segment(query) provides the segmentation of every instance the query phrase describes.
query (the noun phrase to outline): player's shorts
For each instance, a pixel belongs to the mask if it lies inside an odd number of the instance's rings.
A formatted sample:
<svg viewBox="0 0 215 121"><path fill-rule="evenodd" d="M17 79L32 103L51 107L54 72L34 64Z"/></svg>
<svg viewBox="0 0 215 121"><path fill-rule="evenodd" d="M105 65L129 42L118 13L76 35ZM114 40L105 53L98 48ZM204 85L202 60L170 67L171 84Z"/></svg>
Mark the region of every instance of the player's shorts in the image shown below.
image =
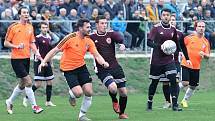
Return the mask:
<svg viewBox="0 0 215 121"><path fill-rule="evenodd" d="M34 62L34 75L35 73L34 80L37 81L47 81L55 79L54 78L54 77L51 65L50 64L49 62L48 65L48 66L43 67L40 73L38 73L38 68L41 62L42 61L36 61L38 62Z"/></svg>
<svg viewBox="0 0 215 121"><path fill-rule="evenodd" d="M107 69L99 70L97 74L98 77L106 87L109 86L104 84L110 79L115 80L113 81L117 84L117 88L121 88L126 86L126 80L124 72L121 66L120 65L116 67L111 69Z"/></svg>
<svg viewBox="0 0 215 121"><path fill-rule="evenodd" d="M191 69L184 66L182 66L182 81L189 81L189 85L192 86L198 86L199 84L199 79L200 73L199 75L200 70L198 69Z"/></svg>
<svg viewBox="0 0 215 121"><path fill-rule="evenodd" d="M167 75L174 74L176 75L177 73L175 63L169 63L171 64L161 65L155 65L151 64L150 69L150 73L149 78L154 80L165 81L170 81L166 79Z"/></svg>
<svg viewBox="0 0 215 121"><path fill-rule="evenodd" d="M84 65L76 69L69 71L63 71L63 75L65 76L68 86L69 84L70 89L72 89L74 87L79 85L82 86L87 83L92 83L92 79L88 70L86 66L87 65Z"/></svg>
<svg viewBox="0 0 215 121"><path fill-rule="evenodd" d="M177 80L175 81L179 82L181 75L181 66L179 62L176 62L175 64L177 73L176 76ZM169 79L166 78L166 76L164 77L162 77L158 80L161 82L169 82ZM165 74L164 73L164 75L165 75Z"/></svg>
<svg viewBox="0 0 215 121"><path fill-rule="evenodd" d="M27 59L11 59L11 64L14 71L17 77L20 78L27 77L25 76L29 75L30 60L30 58L25 58Z"/></svg>

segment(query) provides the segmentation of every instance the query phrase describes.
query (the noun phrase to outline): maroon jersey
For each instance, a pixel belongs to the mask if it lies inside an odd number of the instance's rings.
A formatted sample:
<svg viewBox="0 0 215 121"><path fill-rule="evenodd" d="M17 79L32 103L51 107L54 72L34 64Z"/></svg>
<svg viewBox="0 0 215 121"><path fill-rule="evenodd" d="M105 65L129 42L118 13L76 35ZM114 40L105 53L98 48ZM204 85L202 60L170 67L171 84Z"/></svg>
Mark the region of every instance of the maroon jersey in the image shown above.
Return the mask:
<svg viewBox="0 0 215 121"><path fill-rule="evenodd" d="M36 36L36 42L35 43L38 49L39 49L39 53L40 53L42 58L44 58L48 52L52 49L51 42L51 36L49 34L45 35L40 34Z"/></svg>
<svg viewBox="0 0 215 121"><path fill-rule="evenodd" d="M158 65L163 65L167 64L172 63L174 62L174 58L173 55L166 55L161 49L161 45L167 40L172 40L176 43L177 47L178 48L179 48L179 44L177 38L177 33L175 27L174 27L170 25L164 25L161 23L159 23L155 25L150 32L148 38L147 43L149 45L148 43L153 43L154 47L152 55L151 64Z"/></svg>
<svg viewBox="0 0 215 121"><path fill-rule="evenodd" d="M177 28L177 39L179 42L179 43L184 41L184 37L183 33L179 30ZM179 62L179 52L183 51L181 50L181 46L178 48L177 48L176 52L174 54L174 58L175 62Z"/></svg>
<svg viewBox="0 0 215 121"><path fill-rule="evenodd" d="M90 37L94 42L98 51L100 54L105 60L105 61L109 63L109 67L108 69L114 68L115 67L119 65L115 55L115 44L118 43L123 43L123 39L121 35L117 32L107 32L103 34L99 34L96 32L92 34L91 33ZM98 63L97 61L96 64L96 65L98 69L98 71L102 69L104 68L99 64Z"/></svg>

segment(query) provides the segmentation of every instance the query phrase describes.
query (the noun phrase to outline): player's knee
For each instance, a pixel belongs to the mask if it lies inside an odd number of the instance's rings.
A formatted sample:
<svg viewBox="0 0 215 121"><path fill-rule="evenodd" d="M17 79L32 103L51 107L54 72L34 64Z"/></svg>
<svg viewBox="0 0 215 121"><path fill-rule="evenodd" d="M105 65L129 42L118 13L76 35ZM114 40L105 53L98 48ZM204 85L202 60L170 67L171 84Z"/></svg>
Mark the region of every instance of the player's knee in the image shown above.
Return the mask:
<svg viewBox="0 0 215 121"><path fill-rule="evenodd" d="M111 83L108 87L108 89L111 93L116 94L117 92L117 87L116 83Z"/></svg>
<svg viewBox="0 0 215 121"><path fill-rule="evenodd" d="M82 96L83 92L81 91L77 92L73 92L75 97L78 98L80 98Z"/></svg>
<svg viewBox="0 0 215 121"><path fill-rule="evenodd" d="M187 81L182 81L182 85L185 87L189 85L189 82Z"/></svg>
<svg viewBox="0 0 215 121"><path fill-rule="evenodd" d="M127 90L124 86L123 88L119 88L119 95L123 97L127 97Z"/></svg>

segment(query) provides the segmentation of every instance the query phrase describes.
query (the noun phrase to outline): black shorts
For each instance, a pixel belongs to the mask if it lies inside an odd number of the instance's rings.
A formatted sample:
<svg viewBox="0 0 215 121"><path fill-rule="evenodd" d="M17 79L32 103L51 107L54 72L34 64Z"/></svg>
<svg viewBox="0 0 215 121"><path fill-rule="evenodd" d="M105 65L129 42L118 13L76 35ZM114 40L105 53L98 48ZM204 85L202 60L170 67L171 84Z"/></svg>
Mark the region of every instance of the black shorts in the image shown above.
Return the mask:
<svg viewBox="0 0 215 121"><path fill-rule="evenodd" d="M200 73L199 75L200 70L198 69L191 69L184 66L182 66L182 81L189 81L189 85L192 86L198 86L199 84L199 79Z"/></svg>
<svg viewBox="0 0 215 121"><path fill-rule="evenodd" d="M88 70L86 66L86 65L83 66L78 68L70 71L63 71L63 73L66 79L68 86L69 84L70 89L72 89L74 87L79 85L82 86L87 83L92 83L92 79Z"/></svg>
<svg viewBox="0 0 215 121"><path fill-rule="evenodd" d="M175 64L177 73L176 75L177 81L178 83L181 77L181 66L179 62L176 62ZM169 82L169 78L168 80L166 76L164 77L162 77L158 80L161 82ZM164 75L165 75L165 74L164 73Z"/></svg>
<svg viewBox="0 0 215 121"><path fill-rule="evenodd" d="M151 63L150 69L150 73L149 78L155 80L166 81L170 81L164 78L168 77L166 76L170 74L174 74L176 75L177 73L175 63L169 63L171 64L161 65L152 65Z"/></svg>
<svg viewBox="0 0 215 121"><path fill-rule="evenodd" d="M108 79L113 79L115 83L116 83L118 88L121 88L126 86L125 83L126 81L124 72L121 66L120 65L116 67L111 69L107 69L99 70L97 74L98 77L102 82L104 85L107 80L108 82Z"/></svg>
<svg viewBox="0 0 215 121"><path fill-rule="evenodd" d="M54 77L51 65L52 64L48 63L48 66L43 67L40 73L38 73L38 68L41 62L42 61L36 61L38 62L34 62L34 72L35 76L34 74L34 80L37 81L44 81L53 80L54 78Z"/></svg>
<svg viewBox="0 0 215 121"><path fill-rule="evenodd" d="M14 71L17 77L20 78L27 77L25 76L29 75L30 62L30 58L25 58L27 59L11 59L11 64Z"/></svg>

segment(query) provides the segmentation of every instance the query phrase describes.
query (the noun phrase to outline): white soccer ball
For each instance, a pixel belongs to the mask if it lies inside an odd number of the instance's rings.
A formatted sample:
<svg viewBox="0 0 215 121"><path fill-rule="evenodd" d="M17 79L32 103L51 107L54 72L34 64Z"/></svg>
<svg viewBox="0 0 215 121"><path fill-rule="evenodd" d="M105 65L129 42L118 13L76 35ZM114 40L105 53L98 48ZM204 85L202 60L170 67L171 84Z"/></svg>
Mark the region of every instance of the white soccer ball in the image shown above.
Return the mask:
<svg viewBox="0 0 215 121"><path fill-rule="evenodd" d="M162 51L167 55L170 55L175 53L176 49L177 49L176 44L174 41L170 40L166 40L161 46Z"/></svg>

